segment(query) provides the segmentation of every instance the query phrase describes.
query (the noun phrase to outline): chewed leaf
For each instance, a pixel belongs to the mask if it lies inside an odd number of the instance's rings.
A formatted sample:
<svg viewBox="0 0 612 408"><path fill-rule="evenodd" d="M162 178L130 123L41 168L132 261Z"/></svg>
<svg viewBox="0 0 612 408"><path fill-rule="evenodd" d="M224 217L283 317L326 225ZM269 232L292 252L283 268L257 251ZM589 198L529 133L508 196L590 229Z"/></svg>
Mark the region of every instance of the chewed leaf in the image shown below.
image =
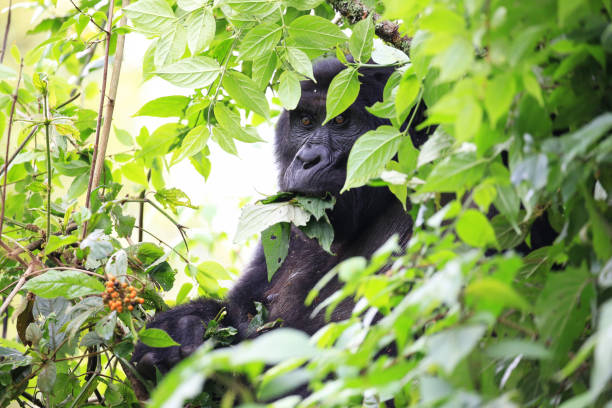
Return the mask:
<svg viewBox="0 0 612 408"><path fill-rule="evenodd" d="M274 203L263 205L251 205L244 208L241 215L235 237L234 242L238 244L243 242L253 235L267 228L272 225L282 222L292 223L297 226L301 226L306 225L311 215L303 209L288 202Z"/></svg>

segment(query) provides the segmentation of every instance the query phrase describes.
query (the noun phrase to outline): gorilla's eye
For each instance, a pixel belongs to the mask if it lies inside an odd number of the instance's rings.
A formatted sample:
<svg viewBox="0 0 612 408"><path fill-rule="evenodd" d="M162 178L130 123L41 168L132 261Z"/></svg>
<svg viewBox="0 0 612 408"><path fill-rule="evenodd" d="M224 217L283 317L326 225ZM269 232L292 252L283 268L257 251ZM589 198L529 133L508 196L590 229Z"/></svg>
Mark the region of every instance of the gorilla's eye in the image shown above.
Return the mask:
<svg viewBox="0 0 612 408"><path fill-rule="evenodd" d="M301 118L301 123L302 125L307 127L311 125L312 124L312 120L308 115L307 117L306 115Z"/></svg>
<svg viewBox="0 0 612 408"><path fill-rule="evenodd" d="M346 121L345 117L341 115L338 115L333 119L335 124L340 125L344 124Z"/></svg>

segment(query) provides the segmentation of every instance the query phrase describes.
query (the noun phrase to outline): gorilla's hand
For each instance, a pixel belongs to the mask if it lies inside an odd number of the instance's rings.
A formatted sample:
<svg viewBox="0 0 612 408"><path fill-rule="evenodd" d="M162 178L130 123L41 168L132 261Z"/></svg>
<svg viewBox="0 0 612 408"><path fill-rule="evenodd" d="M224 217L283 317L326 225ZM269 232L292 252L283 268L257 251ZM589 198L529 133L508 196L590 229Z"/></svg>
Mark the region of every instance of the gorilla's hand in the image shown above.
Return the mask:
<svg viewBox="0 0 612 408"><path fill-rule="evenodd" d="M155 328L162 329L172 337L180 346L161 348L150 347L140 342L137 344L131 360L140 374L145 378L154 381L156 377L156 368L162 373L168 372L173 366L196 350L199 345L203 343L205 333L208 322L216 317L224 305L216 301L208 299L201 299L185 305L180 306L159 314L147 324L147 328Z"/></svg>

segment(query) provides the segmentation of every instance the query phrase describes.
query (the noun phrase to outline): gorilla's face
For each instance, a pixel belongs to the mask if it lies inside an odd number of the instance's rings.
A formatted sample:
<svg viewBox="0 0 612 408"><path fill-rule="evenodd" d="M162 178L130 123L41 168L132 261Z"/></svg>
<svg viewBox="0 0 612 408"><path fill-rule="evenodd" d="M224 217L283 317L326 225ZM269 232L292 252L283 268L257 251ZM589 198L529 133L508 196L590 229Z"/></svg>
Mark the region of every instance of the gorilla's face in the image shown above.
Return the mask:
<svg viewBox="0 0 612 408"><path fill-rule="evenodd" d="M360 80L362 84L358 98L346 111L325 123L327 89L332 78L345 67L338 60L326 60L316 63L314 72L317 82L305 81L301 83L302 92L300 101L296 109L282 114L277 125L276 140L276 151L280 167L279 183L281 190L310 195L319 195L328 192L337 195L345 182L347 159L350 151L357 138L369 130L374 129L387 122L368 113L365 108L382 99L384 84L392 71L381 68L364 70Z"/></svg>

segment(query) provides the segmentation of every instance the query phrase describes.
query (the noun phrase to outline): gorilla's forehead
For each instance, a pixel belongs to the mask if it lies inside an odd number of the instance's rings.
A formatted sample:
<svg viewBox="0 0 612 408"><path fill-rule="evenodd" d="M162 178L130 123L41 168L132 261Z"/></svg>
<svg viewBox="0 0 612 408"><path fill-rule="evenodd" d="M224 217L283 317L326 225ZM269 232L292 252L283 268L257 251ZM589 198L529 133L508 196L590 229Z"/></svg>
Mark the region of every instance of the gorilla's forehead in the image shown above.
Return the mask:
<svg viewBox="0 0 612 408"><path fill-rule="evenodd" d="M303 85L300 101L297 110L317 111L324 110L326 105L327 89L321 89L317 86L313 87L304 87Z"/></svg>

